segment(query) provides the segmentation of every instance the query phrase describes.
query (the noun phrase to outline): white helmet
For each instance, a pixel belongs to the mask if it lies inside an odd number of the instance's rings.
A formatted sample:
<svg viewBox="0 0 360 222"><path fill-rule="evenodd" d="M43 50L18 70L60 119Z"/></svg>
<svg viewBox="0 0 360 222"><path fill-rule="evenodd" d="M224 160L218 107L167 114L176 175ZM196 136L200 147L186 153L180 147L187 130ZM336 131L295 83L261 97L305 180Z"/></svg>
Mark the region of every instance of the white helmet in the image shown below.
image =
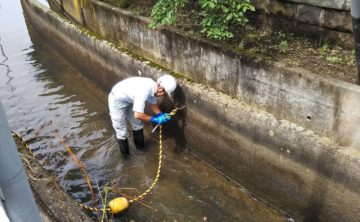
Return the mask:
<svg viewBox="0 0 360 222"><path fill-rule="evenodd" d="M167 94L171 97L176 87L176 81L174 77L170 75L167 74L162 76L157 79L157 83L161 85L165 90Z"/></svg>

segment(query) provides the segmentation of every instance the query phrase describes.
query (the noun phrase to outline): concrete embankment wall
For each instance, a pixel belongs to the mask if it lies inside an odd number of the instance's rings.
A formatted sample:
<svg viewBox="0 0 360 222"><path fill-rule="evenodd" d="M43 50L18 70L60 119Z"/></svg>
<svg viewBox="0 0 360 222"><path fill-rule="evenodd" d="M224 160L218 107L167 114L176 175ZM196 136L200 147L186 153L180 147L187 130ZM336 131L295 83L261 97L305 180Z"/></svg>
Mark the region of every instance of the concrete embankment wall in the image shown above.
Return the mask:
<svg viewBox="0 0 360 222"><path fill-rule="evenodd" d="M336 221L340 218L345 221L357 221L360 215L360 161L358 124L359 106L356 102L360 91L358 86L334 80L323 79L304 70L291 70L279 64L274 64L245 57L198 40L192 39L170 30L147 30L148 19L134 17L128 13L95 1L82 2L80 15L93 30L98 30L99 35L72 23L33 0L22 0L23 6L28 23L40 37L77 69L107 92L116 81L129 75L135 75L139 70L146 75L156 78L160 70L152 65L153 62L177 72L188 78L178 78L180 87L176 91L175 100L186 105L188 110L173 122L178 128L168 128L178 146L185 146L228 177L250 190L256 196L300 220ZM135 54L141 55L153 61L149 62ZM114 36L106 36L109 29ZM113 42L102 39L106 37Z"/></svg>
<svg viewBox="0 0 360 222"><path fill-rule="evenodd" d="M273 114L278 119L285 119L312 131L318 135L328 137L341 145L347 146L360 147L360 104L356 102L360 96L360 87L344 82L321 78L305 70L287 68L280 64L247 57L232 50L225 45L216 45L199 39L195 39L173 30L165 29L160 31L148 29L149 19L133 16L128 12L95 0L81 1L63 0L61 5L69 5L63 9L72 8L76 13L71 17L104 38L112 41L116 44L148 59L175 72L181 73L196 82L206 85ZM71 14L73 10L68 10L67 14Z"/></svg>

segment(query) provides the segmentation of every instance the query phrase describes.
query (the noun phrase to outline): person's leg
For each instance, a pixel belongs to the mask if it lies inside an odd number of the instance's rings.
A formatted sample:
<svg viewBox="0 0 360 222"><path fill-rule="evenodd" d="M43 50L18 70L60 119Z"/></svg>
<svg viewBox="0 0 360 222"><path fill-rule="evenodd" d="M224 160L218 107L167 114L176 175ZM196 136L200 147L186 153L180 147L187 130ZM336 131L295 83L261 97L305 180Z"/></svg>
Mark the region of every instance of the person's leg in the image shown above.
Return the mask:
<svg viewBox="0 0 360 222"><path fill-rule="evenodd" d="M133 131L133 135L134 141L136 148L140 149L144 148L145 145L144 140L144 135L143 130L144 124L142 121L135 119L132 109L132 107L130 107L127 114L130 122L132 126Z"/></svg>
<svg viewBox="0 0 360 222"><path fill-rule="evenodd" d="M115 131L118 144L121 152L124 157L130 154L129 150L128 139L127 127L126 120L126 112L127 108L126 105L116 102L111 93L109 97L108 101L112 125Z"/></svg>
<svg viewBox="0 0 360 222"><path fill-rule="evenodd" d="M128 157L126 156L130 155L128 140L127 138L125 139L117 139L118 145L121 152L123 156L124 157Z"/></svg>
<svg viewBox="0 0 360 222"><path fill-rule="evenodd" d="M143 129L139 129L141 130L133 130L134 143L135 143L136 148L141 149L143 149L145 146L144 140L144 136Z"/></svg>

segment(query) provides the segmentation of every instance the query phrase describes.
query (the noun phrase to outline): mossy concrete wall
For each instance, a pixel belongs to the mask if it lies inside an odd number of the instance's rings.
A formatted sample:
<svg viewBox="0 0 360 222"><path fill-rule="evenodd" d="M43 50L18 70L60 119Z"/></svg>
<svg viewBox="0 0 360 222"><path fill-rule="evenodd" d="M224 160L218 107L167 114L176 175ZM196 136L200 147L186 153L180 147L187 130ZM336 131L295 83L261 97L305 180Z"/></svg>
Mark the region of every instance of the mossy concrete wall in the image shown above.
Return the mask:
<svg viewBox="0 0 360 222"><path fill-rule="evenodd" d="M255 196L298 219L307 221L356 221L360 218L360 153L355 134L359 105L352 101L358 98L359 86L333 80L326 80L303 70L290 70L278 64L273 64L241 56L229 50L223 50L216 46L192 39L186 41L186 37L170 30L155 31L146 29L148 20L132 16L128 13L97 2L85 2L81 6L87 22L92 21L91 27L104 36L108 25L115 29L112 33L122 39L111 42L88 30L72 23L33 0L22 0L24 10L28 23L40 37L77 69L107 92L120 79L130 75L136 75L139 69L144 75L156 78L161 70L153 66L153 62L170 68L187 77L178 79L179 84L174 97L175 102L185 104L187 109L166 128L168 142L175 141L175 145L188 148L202 159L216 168L227 177L249 189ZM342 130L349 130L348 140L344 141L349 146L340 146L336 141L341 138L326 135L328 120L331 125L334 117L338 122L335 135ZM284 117L291 114L301 114L301 125ZM135 55L137 54L151 58L152 62ZM125 39L131 38L135 41L125 43ZM316 122L325 129L315 125L312 121ZM91 18L85 14L93 12Z"/></svg>
<svg viewBox="0 0 360 222"><path fill-rule="evenodd" d="M73 0L79 2L83 16L82 24L101 36L125 48L177 73L181 73L195 81L216 89L229 95L239 99L273 114L278 119L285 119L313 131L318 135L328 137L340 145L360 147L360 105L356 102L360 96L360 87L348 83L327 79L323 79L314 74L302 69L287 68L282 64L275 63L257 58L252 58L237 52L225 45L216 45L200 39L196 39L170 29L154 30L148 29L149 19L137 17L128 12L95 0Z"/></svg>

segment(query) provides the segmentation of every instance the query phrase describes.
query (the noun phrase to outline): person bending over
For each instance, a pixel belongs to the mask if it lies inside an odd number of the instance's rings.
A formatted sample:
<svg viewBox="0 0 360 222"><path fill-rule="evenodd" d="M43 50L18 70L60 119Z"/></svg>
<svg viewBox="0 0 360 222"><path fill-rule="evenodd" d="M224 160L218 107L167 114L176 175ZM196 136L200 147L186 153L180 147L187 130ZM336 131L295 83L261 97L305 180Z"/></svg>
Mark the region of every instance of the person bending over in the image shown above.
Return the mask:
<svg viewBox="0 0 360 222"><path fill-rule="evenodd" d="M108 102L113 129L115 129L117 141L121 152L124 157L130 154L128 142L127 118L131 124L133 131L133 135L135 146L139 149L144 148L144 136L143 131L144 123L150 122L156 124L162 124L170 120L171 116L167 113L162 113L157 103L157 97L171 96L176 87L176 81L174 77L170 75L164 75L159 77L156 82L150 78L144 77L133 77L127 78L117 83L112 89L108 97ZM155 114L154 116L150 116L144 113L145 105L147 102L150 108Z"/></svg>

